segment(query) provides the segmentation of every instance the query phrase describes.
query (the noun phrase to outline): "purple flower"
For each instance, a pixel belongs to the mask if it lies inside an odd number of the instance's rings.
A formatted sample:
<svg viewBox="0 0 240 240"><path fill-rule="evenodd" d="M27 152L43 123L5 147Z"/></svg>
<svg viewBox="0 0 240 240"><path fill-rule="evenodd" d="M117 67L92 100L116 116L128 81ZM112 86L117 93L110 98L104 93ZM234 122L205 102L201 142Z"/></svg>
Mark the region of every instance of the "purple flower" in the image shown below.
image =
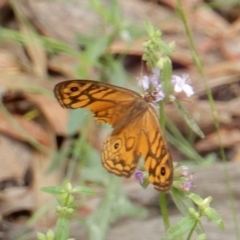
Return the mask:
<svg viewBox="0 0 240 240"><path fill-rule="evenodd" d="M187 178L185 182L182 183L182 189L187 192L191 190L190 189L194 186L193 183L194 179L194 175L192 174L190 174Z"/></svg>
<svg viewBox="0 0 240 240"><path fill-rule="evenodd" d="M139 170L135 170L134 175L136 179L141 183L139 184L143 184L144 180L144 173L143 172Z"/></svg>
<svg viewBox="0 0 240 240"><path fill-rule="evenodd" d="M193 185L191 181L188 181L184 182L182 186L183 190L187 192L190 191L190 187L191 189Z"/></svg>
<svg viewBox="0 0 240 240"><path fill-rule="evenodd" d="M181 75L183 76L181 77L174 75L172 77L172 83L174 87L174 91L177 92L181 92L181 91L185 92L185 94L189 97L194 94L194 92L192 86L189 85L190 81L189 76L187 74L183 74L185 75Z"/></svg>
<svg viewBox="0 0 240 240"><path fill-rule="evenodd" d="M186 192L189 192L192 187L194 186L194 182L195 176L191 173L189 173L189 170L187 166L179 166L175 168L174 175L174 186L179 189Z"/></svg>
<svg viewBox="0 0 240 240"><path fill-rule="evenodd" d="M165 95L162 89L159 88L159 90L158 88L154 95L156 99L155 100L154 102L158 102L163 100L165 96Z"/></svg>

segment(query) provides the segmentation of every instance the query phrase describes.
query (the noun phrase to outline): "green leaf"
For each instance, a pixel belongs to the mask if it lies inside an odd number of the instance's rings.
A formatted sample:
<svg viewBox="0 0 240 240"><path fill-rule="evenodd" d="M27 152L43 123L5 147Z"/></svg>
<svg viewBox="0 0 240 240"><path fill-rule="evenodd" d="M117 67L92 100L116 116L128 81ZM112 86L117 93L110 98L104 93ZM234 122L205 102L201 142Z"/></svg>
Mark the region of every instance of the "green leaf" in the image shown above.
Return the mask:
<svg viewBox="0 0 240 240"><path fill-rule="evenodd" d="M68 238L69 234L69 222L66 218L62 217L61 217L59 218L58 218L56 226L56 239L59 240L66 240Z"/></svg>
<svg viewBox="0 0 240 240"><path fill-rule="evenodd" d="M91 43L91 47L88 47L86 50L85 54L87 55L88 59L91 64L96 64L99 60L100 57L105 53L110 42L110 40L109 36L102 36L100 39L99 37L97 42L95 39L92 39Z"/></svg>
<svg viewBox="0 0 240 240"><path fill-rule="evenodd" d="M50 228L46 234L47 238L47 240L55 240L55 234Z"/></svg>
<svg viewBox="0 0 240 240"><path fill-rule="evenodd" d="M209 207L211 200L212 202L212 198L213 197L209 196L203 200L203 203L202 208Z"/></svg>
<svg viewBox="0 0 240 240"><path fill-rule="evenodd" d="M41 188L42 191L48 193L52 194L57 195L64 193L65 191L62 187L56 186L48 186L50 187L45 187Z"/></svg>
<svg viewBox="0 0 240 240"><path fill-rule="evenodd" d="M188 126L198 135L202 138L204 138L204 134L196 123L193 119L188 113L182 105L178 100L176 100L173 102L177 108L178 109L185 120Z"/></svg>
<svg viewBox="0 0 240 240"><path fill-rule="evenodd" d="M218 224L219 228L223 230L224 229L224 225L223 221L220 216L215 209L214 209L210 207L206 207L203 212L204 212L204 213L209 219L214 221Z"/></svg>
<svg viewBox="0 0 240 240"><path fill-rule="evenodd" d="M92 195L96 194L96 192L90 188L89 188L85 186L76 186L75 188L74 186L73 192L79 193L83 193L87 194Z"/></svg>
<svg viewBox="0 0 240 240"><path fill-rule="evenodd" d="M164 238L161 240L173 240L178 239L184 234L190 231L194 226L196 222L196 220L190 215L188 215L182 218L178 221L171 227L168 229L166 233Z"/></svg>
<svg viewBox="0 0 240 240"><path fill-rule="evenodd" d="M203 233L203 234L198 235L196 239L197 240L206 240L206 234Z"/></svg>
<svg viewBox="0 0 240 240"><path fill-rule="evenodd" d="M155 30L152 24L148 21L145 22L145 27L148 34L150 38L154 35Z"/></svg>
<svg viewBox="0 0 240 240"><path fill-rule="evenodd" d="M38 232L37 233L37 239L40 240L47 240L46 236L42 233Z"/></svg>
<svg viewBox="0 0 240 240"><path fill-rule="evenodd" d="M191 200L199 206L201 206L202 205L204 200L198 195L193 193L190 193L188 196Z"/></svg>
<svg viewBox="0 0 240 240"><path fill-rule="evenodd" d="M194 208L194 205L191 199L188 198L188 195L187 195L182 191L176 188L172 188L170 193L177 207L183 215L187 215L189 212L188 208Z"/></svg>

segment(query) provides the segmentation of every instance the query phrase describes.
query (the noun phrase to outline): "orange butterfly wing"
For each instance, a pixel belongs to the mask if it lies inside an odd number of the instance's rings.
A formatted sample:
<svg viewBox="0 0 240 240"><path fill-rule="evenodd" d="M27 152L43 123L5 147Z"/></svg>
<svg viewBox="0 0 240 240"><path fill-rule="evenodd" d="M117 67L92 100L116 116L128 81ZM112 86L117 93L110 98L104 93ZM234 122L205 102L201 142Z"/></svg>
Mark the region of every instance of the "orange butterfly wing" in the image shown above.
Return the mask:
<svg viewBox="0 0 240 240"><path fill-rule="evenodd" d="M75 109L76 108L88 108L94 113L94 117L98 122L107 123L111 124L114 128L118 122L121 122L123 117L124 117L123 110L127 109L136 99L142 99L141 95L135 92L121 87L117 87L113 85L100 82L87 80L71 80L58 83L55 87L54 90L55 95L62 107L67 108Z"/></svg>
<svg viewBox="0 0 240 240"><path fill-rule="evenodd" d="M142 119L143 123L143 134L141 144L140 146L141 152L145 160L144 168L149 174L148 181L153 184L156 189L164 192L169 190L172 184L173 178L173 165L172 160L169 149L161 129L158 118L155 111L151 105L144 115Z"/></svg>
<svg viewBox="0 0 240 240"><path fill-rule="evenodd" d="M112 133L105 141L102 154L102 162L105 168L110 172L120 176L130 177L136 168L141 154L145 159L145 168L149 173L149 182L153 183L156 189L162 191L166 191L170 189L173 177L173 170L171 157L162 133L155 110L140 94L130 90L109 84L94 81L84 80L71 80L59 83L55 87L54 92L56 97L62 106L68 108L88 108L94 113L94 117L97 121L111 124L114 128Z"/></svg>

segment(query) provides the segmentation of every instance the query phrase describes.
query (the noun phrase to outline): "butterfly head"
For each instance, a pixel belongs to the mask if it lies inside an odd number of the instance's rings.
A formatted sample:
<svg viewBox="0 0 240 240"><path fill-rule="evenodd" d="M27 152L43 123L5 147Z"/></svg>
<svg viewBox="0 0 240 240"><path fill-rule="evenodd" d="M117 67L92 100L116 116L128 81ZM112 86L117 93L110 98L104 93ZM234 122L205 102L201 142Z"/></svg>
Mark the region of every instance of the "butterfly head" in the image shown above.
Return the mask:
<svg viewBox="0 0 240 240"><path fill-rule="evenodd" d="M153 92L148 91L146 92L145 93L143 98L148 102L151 103L155 103L163 99L159 99L158 93L157 91L153 91Z"/></svg>

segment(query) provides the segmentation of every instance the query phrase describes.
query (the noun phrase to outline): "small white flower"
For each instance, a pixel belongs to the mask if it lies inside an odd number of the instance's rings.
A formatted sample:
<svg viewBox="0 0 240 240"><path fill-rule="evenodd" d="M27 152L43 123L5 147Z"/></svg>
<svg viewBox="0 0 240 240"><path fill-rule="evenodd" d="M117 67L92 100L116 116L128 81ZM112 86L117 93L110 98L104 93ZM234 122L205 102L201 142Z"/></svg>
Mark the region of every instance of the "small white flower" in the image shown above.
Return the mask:
<svg viewBox="0 0 240 240"><path fill-rule="evenodd" d="M181 92L181 91L185 92L185 94L189 97L194 94L194 92L192 86L189 85L190 80L188 75L187 74L183 74L185 75L181 75L183 76L181 77L174 75L172 77L172 83L174 86L174 91L177 92Z"/></svg>
<svg viewBox="0 0 240 240"><path fill-rule="evenodd" d="M149 89L150 85L150 81L148 76L144 75L143 77L139 79L139 85L142 86L145 91Z"/></svg>
<svg viewBox="0 0 240 240"><path fill-rule="evenodd" d="M187 176L187 180L186 181L182 183L182 188L185 192L189 192L192 187L194 186L193 182L195 178L193 174L191 174Z"/></svg>

